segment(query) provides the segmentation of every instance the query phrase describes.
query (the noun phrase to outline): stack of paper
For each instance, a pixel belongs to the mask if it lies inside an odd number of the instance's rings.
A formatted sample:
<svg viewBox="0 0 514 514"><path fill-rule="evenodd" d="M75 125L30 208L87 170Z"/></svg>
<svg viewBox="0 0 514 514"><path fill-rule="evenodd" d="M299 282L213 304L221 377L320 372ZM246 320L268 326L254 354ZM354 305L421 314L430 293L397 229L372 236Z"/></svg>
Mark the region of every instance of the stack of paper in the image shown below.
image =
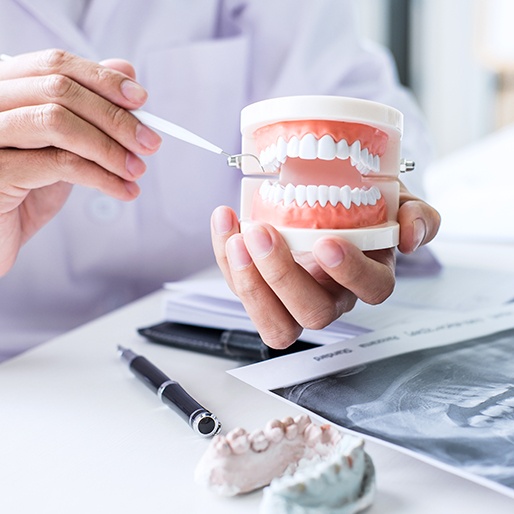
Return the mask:
<svg viewBox="0 0 514 514"><path fill-rule="evenodd" d="M431 275L422 277L399 277L394 294L382 305L372 306L359 302L351 312L346 314L321 331L305 330L302 339L320 344L324 344L347 340L364 333L402 323L435 318L446 312L465 312L484 307L504 304L514 298L514 275L502 272L451 267L446 267L436 276ZM189 280L167 283L163 286L170 292L165 297L163 304L163 316L166 320L195 325L227 329L256 330L239 299L230 291L217 268Z"/></svg>

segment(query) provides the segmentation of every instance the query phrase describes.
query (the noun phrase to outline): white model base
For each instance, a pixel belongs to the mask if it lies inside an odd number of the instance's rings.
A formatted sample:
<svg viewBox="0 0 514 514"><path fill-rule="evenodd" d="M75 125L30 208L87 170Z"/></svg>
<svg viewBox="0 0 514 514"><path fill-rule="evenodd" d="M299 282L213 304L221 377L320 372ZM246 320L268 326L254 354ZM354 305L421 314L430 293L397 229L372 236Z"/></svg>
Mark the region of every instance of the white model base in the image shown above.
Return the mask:
<svg viewBox="0 0 514 514"><path fill-rule="evenodd" d="M348 241L364 251L368 251L381 249L395 247L399 244L399 223L392 221L380 225L366 228L352 229L317 229L276 227L281 234L292 251L311 251L315 242L322 237L339 237ZM243 220L241 223L242 234L252 222Z"/></svg>

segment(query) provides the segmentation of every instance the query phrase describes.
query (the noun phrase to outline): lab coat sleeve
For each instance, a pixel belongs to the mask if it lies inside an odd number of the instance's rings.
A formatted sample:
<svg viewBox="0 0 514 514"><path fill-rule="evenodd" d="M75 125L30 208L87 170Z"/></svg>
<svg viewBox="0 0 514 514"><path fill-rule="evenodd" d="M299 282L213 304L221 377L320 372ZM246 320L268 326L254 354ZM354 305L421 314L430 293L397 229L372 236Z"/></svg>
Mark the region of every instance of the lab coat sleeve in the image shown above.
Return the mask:
<svg viewBox="0 0 514 514"><path fill-rule="evenodd" d="M430 160L432 151L427 129L421 113L409 91L400 85L393 59L387 50L359 36L354 2L350 0L266 0L252 1L243 2L233 2L234 21L242 32L248 34L250 42L250 64L249 93L251 101L273 97L303 94L329 94L369 99L390 105L400 110L404 115L404 134L402 144L403 157L416 161L416 171L401 177L407 186L416 194L423 196L422 171Z"/></svg>

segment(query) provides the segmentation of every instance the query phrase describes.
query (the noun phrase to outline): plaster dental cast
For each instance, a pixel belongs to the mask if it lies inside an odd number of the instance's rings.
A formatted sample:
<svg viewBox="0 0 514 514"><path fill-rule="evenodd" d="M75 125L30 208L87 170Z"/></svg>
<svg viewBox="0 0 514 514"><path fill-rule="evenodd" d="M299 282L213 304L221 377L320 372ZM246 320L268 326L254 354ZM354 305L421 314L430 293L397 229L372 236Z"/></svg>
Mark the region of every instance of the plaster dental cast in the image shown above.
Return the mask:
<svg viewBox="0 0 514 514"><path fill-rule="evenodd" d="M216 435L197 465L195 472L195 481L222 496L234 496L265 487L260 510L262 514L280 514L284 513L307 514L353 514L366 508L373 502L375 491L375 472L372 460L364 450L364 442L361 438L341 433L334 427L328 424L322 425L312 422L309 416L303 414L294 418L276 419L269 421L264 428L250 433L242 428L237 428L224 435Z"/></svg>

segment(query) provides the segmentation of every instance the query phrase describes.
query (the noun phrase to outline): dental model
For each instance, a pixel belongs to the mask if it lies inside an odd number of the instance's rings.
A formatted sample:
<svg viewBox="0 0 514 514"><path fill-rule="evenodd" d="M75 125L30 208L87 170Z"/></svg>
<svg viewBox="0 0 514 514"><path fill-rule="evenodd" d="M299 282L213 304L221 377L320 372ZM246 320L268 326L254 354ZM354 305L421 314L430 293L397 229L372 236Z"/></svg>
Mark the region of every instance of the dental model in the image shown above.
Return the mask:
<svg viewBox="0 0 514 514"><path fill-rule="evenodd" d="M399 240L399 226L396 220L399 200L400 144L403 127L403 115L394 108L367 100L330 96L296 96L271 99L251 104L241 111L242 155L251 154L259 157L261 167L256 159L241 159L241 169L246 176L242 180L241 223L243 232L252 221L258 220L270 223L278 229L292 250L309 251L316 240L325 235L339 236L349 240L363 250L371 250L396 246Z"/></svg>
<svg viewBox="0 0 514 514"><path fill-rule="evenodd" d="M373 464L370 457L363 451L363 440L356 437L347 436L334 446L334 450L324 458L318 456L310 460L302 459L298 464L297 471L292 475L285 475L272 480L269 487L265 487L259 513L262 514L352 514L362 511L371 505L375 494L375 473Z"/></svg>
<svg viewBox="0 0 514 514"><path fill-rule="evenodd" d="M299 512L312 512L308 510L286 510L291 506L325 505L346 510L322 510L318 512L348 514L363 509L371 503L374 493L374 470L370 458L363 450L364 442L359 438L342 434L330 425L320 425L313 423L307 414L294 418L288 417L281 421L271 420L263 430L257 430L249 434L243 428L236 428L224 436L218 435L213 438L208 449L199 462L195 471L195 480L220 495L231 496L252 491L272 483L265 491L261 513Z"/></svg>

